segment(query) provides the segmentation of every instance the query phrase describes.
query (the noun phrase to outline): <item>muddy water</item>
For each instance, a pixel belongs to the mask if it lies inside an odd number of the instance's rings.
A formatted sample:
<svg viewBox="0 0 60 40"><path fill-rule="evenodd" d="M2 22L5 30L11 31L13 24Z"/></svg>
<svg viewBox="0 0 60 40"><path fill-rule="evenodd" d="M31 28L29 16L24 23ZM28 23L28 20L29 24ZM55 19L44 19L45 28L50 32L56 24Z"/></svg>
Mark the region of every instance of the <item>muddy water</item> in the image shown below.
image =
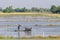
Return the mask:
<svg viewBox="0 0 60 40"><path fill-rule="evenodd" d="M13 31L16 30L18 30L17 27L19 24L22 25L20 30L24 30L23 26L24 27L32 27L32 31L30 32L22 32L24 31L20 32L20 35L21 37L26 36L59 36L60 34L60 26L57 25L60 25L60 22L56 22L54 21L60 20L60 18L54 18L50 17L38 16L14 16L12 17L0 17L0 35L7 36L12 36L17 37L18 36L18 32ZM49 24L53 24L58 26L47 26ZM35 24L42 25L40 26L35 26Z"/></svg>

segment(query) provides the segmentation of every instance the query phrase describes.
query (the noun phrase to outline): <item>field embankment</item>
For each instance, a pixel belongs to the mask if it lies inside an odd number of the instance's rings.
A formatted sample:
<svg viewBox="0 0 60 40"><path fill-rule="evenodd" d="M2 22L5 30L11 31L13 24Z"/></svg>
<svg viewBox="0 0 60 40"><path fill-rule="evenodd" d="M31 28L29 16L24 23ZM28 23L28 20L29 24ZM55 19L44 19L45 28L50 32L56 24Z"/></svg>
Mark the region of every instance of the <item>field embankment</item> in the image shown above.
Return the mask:
<svg viewBox="0 0 60 40"><path fill-rule="evenodd" d="M38 36L36 37L26 38L26 37L18 39L16 38L12 38L14 37L8 38L10 37L6 38L0 37L0 40L60 40L60 36L54 37L53 36L45 37Z"/></svg>
<svg viewBox="0 0 60 40"><path fill-rule="evenodd" d="M60 14L59 14L47 13L35 12L20 12L8 13L4 13L0 12L0 16L44 16L55 17L55 18L60 17Z"/></svg>

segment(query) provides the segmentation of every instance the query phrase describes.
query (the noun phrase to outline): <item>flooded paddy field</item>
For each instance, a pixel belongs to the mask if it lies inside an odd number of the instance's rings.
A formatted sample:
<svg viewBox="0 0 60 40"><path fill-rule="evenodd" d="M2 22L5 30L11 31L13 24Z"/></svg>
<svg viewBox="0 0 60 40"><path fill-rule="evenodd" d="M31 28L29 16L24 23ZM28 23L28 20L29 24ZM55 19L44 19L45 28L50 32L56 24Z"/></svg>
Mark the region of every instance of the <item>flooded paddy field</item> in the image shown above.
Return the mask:
<svg viewBox="0 0 60 40"><path fill-rule="evenodd" d="M10 16L8 17L0 17L0 35L3 36L7 36L18 37L18 32L13 31L18 29L17 28L17 27L20 23L21 27L20 30L24 30L23 26L24 27L32 27L32 31L30 32L20 32L20 37L29 36L60 36L60 21L56 21L59 20L60 20L60 18L47 17L43 16Z"/></svg>

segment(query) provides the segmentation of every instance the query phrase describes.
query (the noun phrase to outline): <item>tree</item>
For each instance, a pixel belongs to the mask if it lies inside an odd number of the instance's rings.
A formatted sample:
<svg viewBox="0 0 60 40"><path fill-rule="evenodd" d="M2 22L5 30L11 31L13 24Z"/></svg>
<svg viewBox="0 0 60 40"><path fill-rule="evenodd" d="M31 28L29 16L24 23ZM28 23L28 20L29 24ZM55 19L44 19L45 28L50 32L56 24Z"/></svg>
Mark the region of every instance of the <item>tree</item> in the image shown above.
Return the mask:
<svg viewBox="0 0 60 40"><path fill-rule="evenodd" d="M52 11L50 12L57 13L57 7L54 5L53 4L50 10Z"/></svg>
<svg viewBox="0 0 60 40"><path fill-rule="evenodd" d="M10 13L14 11L12 7L13 6L11 6L7 7L7 8L3 10L3 12Z"/></svg>
<svg viewBox="0 0 60 40"><path fill-rule="evenodd" d="M60 13L60 6L56 7L58 8L57 11L57 13Z"/></svg>
<svg viewBox="0 0 60 40"><path fill-rule="evenodd" d="M15 12L20 12L22 10L19 8L14 9Z"/></svg>
<svg viewBox="0 0 60 40"><path fill-rule="evenodd" d="M21 9L21 12L26 12L26 8L25 7Z"/></svg>
<svg viewBox="0 0 60 40"><path fill-rule="evenodd" d="M32 12L39 12L41 10L37 9L39 8L33 7L31 9Z"/></svg>
<svg viewBox="0 0 60 40"><path fill-rule="evenodd" d="M54 4L51 8L51 12L56 13L60 13L60 6L57 6L57 8Z"/></svg>

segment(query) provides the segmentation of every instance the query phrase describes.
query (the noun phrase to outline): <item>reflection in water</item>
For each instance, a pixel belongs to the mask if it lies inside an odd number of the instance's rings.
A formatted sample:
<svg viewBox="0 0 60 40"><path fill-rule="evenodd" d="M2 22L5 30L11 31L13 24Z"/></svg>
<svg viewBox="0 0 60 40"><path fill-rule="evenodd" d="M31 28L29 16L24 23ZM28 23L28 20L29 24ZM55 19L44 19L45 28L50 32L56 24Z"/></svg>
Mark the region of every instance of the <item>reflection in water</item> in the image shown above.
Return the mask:
<svg viewBox="0 0 60 40"><path fill-rule="evenodd" d="M30 36L31 36L31 31L25 31L25 35Z"/></svg>
<svg viewBox="0 0 60 40"><path fill-rule="evenodd" d="M20 39L20 32L18 32L18 39Z"/></svg>

